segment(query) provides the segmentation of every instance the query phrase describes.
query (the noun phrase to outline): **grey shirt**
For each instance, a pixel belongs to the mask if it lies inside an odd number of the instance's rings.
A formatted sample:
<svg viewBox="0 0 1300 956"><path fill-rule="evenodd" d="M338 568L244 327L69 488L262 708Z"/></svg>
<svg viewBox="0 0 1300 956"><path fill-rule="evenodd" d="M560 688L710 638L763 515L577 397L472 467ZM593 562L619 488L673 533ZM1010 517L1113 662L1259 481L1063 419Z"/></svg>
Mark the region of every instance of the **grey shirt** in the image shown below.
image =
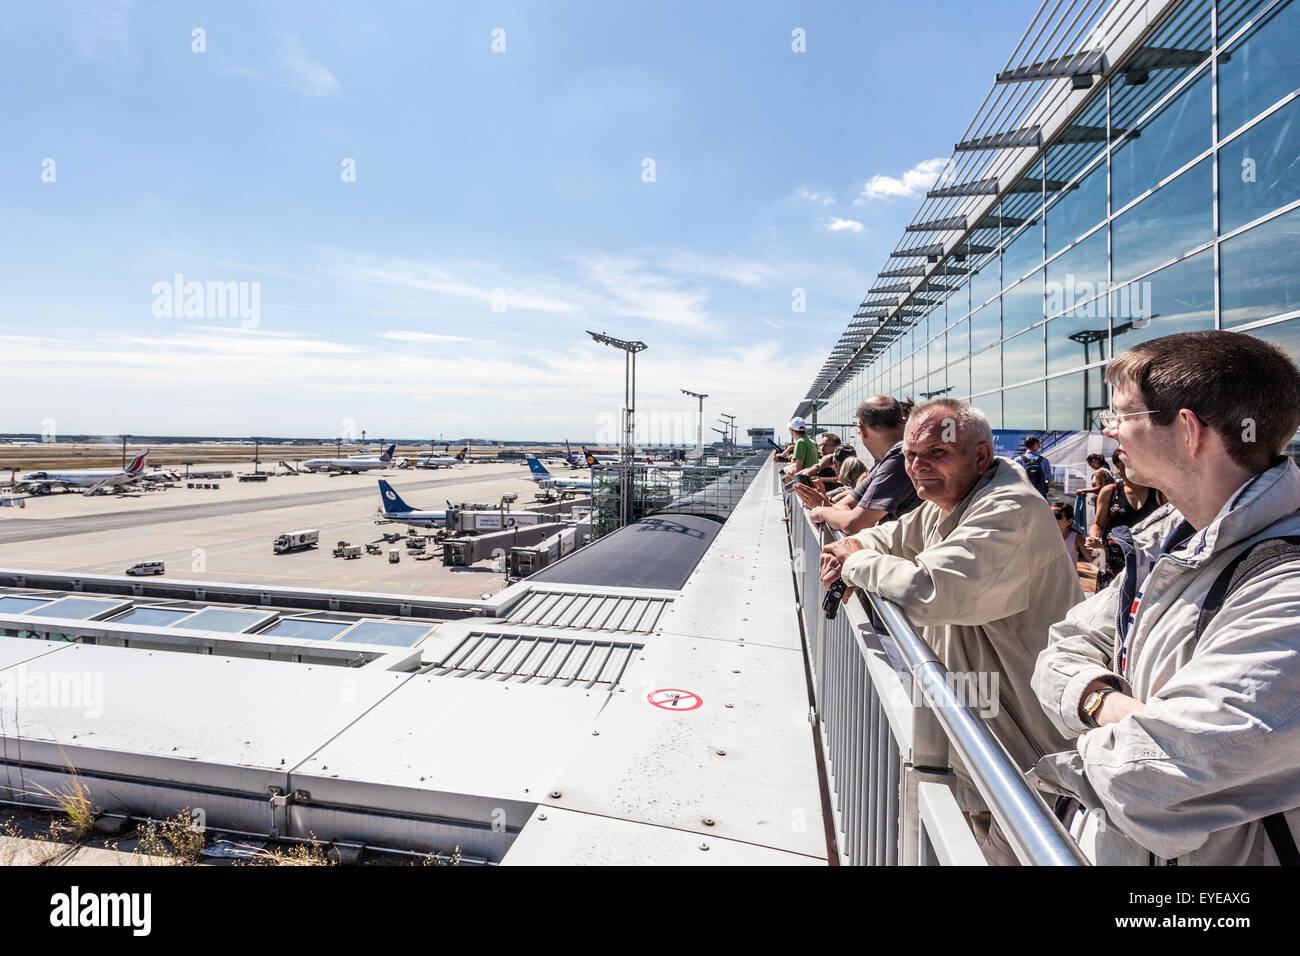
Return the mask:
<svg viewBox="0 0 1300 956"><path fill-rule="evenodd" d="M868 473L850 493L858 507L886 511L886 520L895 519L917 507L920 503L915 487L907 474L900 441L893 446L882 459L876 462Z"/></svg>

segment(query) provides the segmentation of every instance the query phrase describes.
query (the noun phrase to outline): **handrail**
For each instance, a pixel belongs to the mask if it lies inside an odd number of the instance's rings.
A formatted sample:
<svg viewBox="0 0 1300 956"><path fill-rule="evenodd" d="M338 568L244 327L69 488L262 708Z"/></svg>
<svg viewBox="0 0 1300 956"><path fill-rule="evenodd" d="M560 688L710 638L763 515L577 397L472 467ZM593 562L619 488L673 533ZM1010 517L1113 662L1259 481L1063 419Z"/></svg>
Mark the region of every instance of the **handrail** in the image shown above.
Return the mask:
<svg viewBox="0 0 1300 956"><path fill-rule="evenodd" d="M974 785L986 803L1020 862L1030 865L1089 865L1088 859L1035 790L1028 783L985 722L961 698L944 665L914 629L900 605L864 591L858 596L864 615L869 607L874 608L927 710L931 712L952 751L959 757ZM845 538L841 532L814 526L797 498L787 492L786 500L791 516L790 532L796 535L795 521L802 520L797 540L821 543ZM816 595L802 594L805 609L815 600ZM804 555L804 561L817 561L816 555ZM814 613L820 617L821 611L818 605Z"/></svg>
<svg viewBox="0 0 1300 956"><path fill-rule="evenodd" d="M947 678L948 671L911 626L900 606L877 595L864 592L884 623L950 742L1021 862L1031 865L1087 865L1088 861L1064 827L1015 766L988 726L962 700Z"/></svg>

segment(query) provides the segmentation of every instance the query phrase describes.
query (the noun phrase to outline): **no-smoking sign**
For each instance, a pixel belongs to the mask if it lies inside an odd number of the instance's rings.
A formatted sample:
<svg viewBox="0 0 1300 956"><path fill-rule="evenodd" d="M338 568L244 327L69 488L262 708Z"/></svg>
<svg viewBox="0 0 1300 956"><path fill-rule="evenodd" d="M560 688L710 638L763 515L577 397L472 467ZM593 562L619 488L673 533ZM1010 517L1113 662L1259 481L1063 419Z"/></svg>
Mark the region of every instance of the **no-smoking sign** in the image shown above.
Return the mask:
<svg viewBox="0 0 1300 956"><path fill-rule="evenodd" d="M654 706L667 710L686 711L697 709L702 705L702 698L693 692L679 689L658 689L647 695L648 702Z"/></svg>

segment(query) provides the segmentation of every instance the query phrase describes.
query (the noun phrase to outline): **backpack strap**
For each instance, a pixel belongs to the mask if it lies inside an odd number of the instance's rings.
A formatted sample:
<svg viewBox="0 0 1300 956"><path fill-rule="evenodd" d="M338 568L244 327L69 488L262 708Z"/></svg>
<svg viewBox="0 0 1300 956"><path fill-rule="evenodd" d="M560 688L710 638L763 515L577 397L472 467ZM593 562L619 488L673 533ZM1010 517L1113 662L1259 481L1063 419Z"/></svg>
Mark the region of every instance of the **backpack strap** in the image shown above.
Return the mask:
<svg viewBox="0 0 1300 956"><path fill-rule="evenodd" d="M1202 606L1194 636L1194 642L1198 640L1212 619L1236 588L1257 574L1265 572L1289 561L1300 559L1300 537L1279 537L1259 541L1249 546L1226 566L1212 585ZM1279 812L1262 819L1264 829L1282 866L1300 866L1300 852L1283 814Z"/></svg>
<svg viewBox="0 0 1300 956"><path fill-rule="evenodd" d="M1300 537L1280 537L1261 540L1249 546L1229 563L1213 583L1202 605L1193 639L1195 643L1232 593L1248 579L1260 573L1264 573L1286 562L1300 559Z"/></svg>

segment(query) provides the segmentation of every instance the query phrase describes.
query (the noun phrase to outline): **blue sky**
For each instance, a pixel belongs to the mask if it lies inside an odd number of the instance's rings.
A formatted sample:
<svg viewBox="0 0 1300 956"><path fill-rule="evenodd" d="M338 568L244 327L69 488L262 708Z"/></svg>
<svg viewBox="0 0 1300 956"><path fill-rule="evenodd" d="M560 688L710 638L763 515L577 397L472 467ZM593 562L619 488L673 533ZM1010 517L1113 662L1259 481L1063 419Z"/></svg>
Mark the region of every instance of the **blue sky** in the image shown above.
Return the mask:
<svg viewBox="0 0 1300 956"><path fill-rule="evenodd" d="M638 406L650 441L694 432L693 403L678 388L707 392L706 429L725 410L741 425L782 427L1036 9L1036 4L734 3L145 3L9 3L0 48L6 148L0 152L0 366L7 391L1 432L37 431L50 419L62 433L335 435L344 420L377 435L606 440L622 397L622 355L590 342L584 328L648 342L638 364ZM216 314L202 294L189 316L161 309L178 274L188 283L243 283L247 318ZM806 312L793 311L794 289L804 289ZM793 31L803 30L806 52L792 51Z"/></svg>

